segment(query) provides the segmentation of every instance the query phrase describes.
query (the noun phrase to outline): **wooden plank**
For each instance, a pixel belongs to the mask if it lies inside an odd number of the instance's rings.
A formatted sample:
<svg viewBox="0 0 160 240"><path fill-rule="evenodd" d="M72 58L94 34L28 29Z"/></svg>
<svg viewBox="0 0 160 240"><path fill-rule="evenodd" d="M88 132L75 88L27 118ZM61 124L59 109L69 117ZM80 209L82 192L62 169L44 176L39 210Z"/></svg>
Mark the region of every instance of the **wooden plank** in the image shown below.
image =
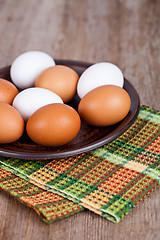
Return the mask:
<svg viewBox="0 0 160 240"><path fill-rule="evenodd" d="M107 0L83 0L79 1L69 0L49 0L45 1L41 0L24 0L20 1L0 0L0 31L1 35L0 40L0 66L3 67L11 64L16 57L23 52L31 50L40 50L48 53L56 58L95 62L108 61L113 63L121 68L126 78L130 80L140 94L141 102L159 110L160 110L160 80L159 76L160 62L160 20L159 16L160 8L160 1L156 0L152 1L145 0L139 1L125 0L115 0L111 1ZM66 219L61 220L48 225L41 221L38 215L31 209L20 203L2 191L0 191L0 240L33 239L51 239L104 240L121 239L126 240L130 239L143 240L158 240L160 233L160 191L158 187L149 197L144 200L118 224L114 224L91 212L87 211L82 212Z"/></svg>

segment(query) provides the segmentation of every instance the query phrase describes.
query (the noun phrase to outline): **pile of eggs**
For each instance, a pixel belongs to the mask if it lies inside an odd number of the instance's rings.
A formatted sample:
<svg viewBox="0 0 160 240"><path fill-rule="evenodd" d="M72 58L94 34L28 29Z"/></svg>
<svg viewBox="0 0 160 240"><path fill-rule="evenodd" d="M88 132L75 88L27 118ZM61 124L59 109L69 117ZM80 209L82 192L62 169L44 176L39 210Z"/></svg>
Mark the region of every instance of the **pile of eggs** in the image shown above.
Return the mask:
<svg viewBox="0 0 160 240"><path fill-rule="evenodd" d="M91 125L101 127L115 124L124 119L130 110L131 102L130 98L127 92L123 89L124 81L123 75L120 69L116 66L108 62L97 63L91 66L84 71L80 77L72 68L61 65L56 65L54 59L46 53L38 51L31 51L22 54L15 59L11 65L10 74L12 83L4 79L0 79L0 143L4 144L13 142L19 139L25 130L34 143L50 147L63 145L74 139L77 135L81 126L81 119ZM67 104L77 93L80 99L77 111Z"/></svg>

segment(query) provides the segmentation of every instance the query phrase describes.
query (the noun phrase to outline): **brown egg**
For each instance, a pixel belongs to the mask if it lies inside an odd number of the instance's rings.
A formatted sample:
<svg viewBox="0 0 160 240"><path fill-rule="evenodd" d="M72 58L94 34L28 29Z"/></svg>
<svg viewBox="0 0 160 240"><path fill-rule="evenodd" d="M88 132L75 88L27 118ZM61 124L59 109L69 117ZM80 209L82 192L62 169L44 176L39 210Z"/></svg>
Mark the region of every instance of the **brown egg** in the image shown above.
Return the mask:
<svg viewBox="0 0 160 240"><path fill-rule="evenodd" d="M77 85L79 77L77 73L72 69L66 66L61 65L58 65L48 68L41 73L37 79L34 86L48 89L54 92L61 97L64 102L64 103L68 102L75 96L77 89Z"/></svg>
<svg viewBox="0 0 160 240"><path fill-rule="evenodd" d="M67 143L74 139L78 133L80 129L81 121L78 113L73 108L68 105L59 103L54 103L42 107L35 112L29 119L26 126L26 129L29 136L33 141L41 145L46 146L59 146Z"/></svg>
<svg viewBox="0 0 160 240"><path fill-rule="evenodd" d="M112 125L119 122L120 121L124 118L125 118L129 111L130 110L131 102L130 96L128 94L124 89L117 86L111 85L106 85L104 86L98 87L94 89L85 95L81 100L78 107L78 111L83 120L85 120L88 124L96 126L105 126Z"/></svg>
<svg viewBox="0 0 160 240"><path fill-rule="evenodd" d="M24 122L20 114L15 108L10 105L6 103L0 102L0 143L9 143L13 142L17 140L22 136L24 129Z"/></svg>
<svg viewBox="0 0 160 240"><path fill-rule="evenodd" d="M12 102L15 97L19 92L15 86L10 82L4 79L0 79L0 102L6 102L4 103L12 104Z"/></svg>

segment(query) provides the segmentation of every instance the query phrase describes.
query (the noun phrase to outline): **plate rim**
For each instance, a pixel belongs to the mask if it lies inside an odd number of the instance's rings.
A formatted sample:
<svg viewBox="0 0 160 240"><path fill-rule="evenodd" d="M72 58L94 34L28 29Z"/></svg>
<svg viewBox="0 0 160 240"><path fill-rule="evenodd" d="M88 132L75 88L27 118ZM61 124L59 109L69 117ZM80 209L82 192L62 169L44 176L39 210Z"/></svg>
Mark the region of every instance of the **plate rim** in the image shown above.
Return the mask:
<svg viewBox="0 0 160 240"><path fill-rule="evenodd" d="M132 95L133 93L136 97L135 99L137 108L132 117L130 121L130 118L125 125L125 126L121 127L121 124L115 129L110 133L109 133L107 138L103 137L101 141L97 140L92 143L87 144L87 145L80 148L67 151L56 152L52 153L34 153L24 152L26 153L20 152L15 152L8 150L5 151L0 149L0 157L6 157L17 158L27 160L44 160L55 159L74 156L79 154L86 153L102 146L116 139L125 132L128 128L132 126L138 115L140 108L140 99L137 91L131 83L124 76L124 82L129 85L129 86L132 90ZM69 60L63 59L54 59L56 63L57 64L66 65L72 67L76 67L84 69L94 64L95 63L91 63L80 61ZM7 67L0 68L0 77L6 73L6 75L9 74L10 68L12 66L5 66Z"/></svg>

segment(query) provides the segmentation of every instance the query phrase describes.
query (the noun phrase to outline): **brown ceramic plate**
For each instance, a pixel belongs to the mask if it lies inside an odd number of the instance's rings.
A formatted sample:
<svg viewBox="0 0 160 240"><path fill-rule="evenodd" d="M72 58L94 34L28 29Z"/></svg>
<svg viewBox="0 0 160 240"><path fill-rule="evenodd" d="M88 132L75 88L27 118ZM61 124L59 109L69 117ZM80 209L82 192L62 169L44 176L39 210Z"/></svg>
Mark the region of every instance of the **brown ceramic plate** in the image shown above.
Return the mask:
<svg viewBox="0 0 160 240"><path fill-rule="evenodd" d="M76 138L69 143L65 145L58 147L44 147L34 143L29 138L26 133L17 141L9 144L0 144L0 156L24 159L33 159L31 160L45 159L60 158L64 157L71 156L89 151L102 146L102 145L106 144L120 136L123 133L132 125L138 115L140 104L138 93L128 80L125 79L124 88L127 91L131 98L131 107L130 111L124 120L112 126L106 127L96 127L90 126L84 122L83 122L79 133ZM77 71L78 74L81 75L83 71L91 65L91 64L80 62L64 60L56 60L57 64L65 65L70 67ZM10 81L10 66L0 69L0 77L6 79ZM76 109L80 100L77 95L75 97L69 104Z"/></svg>

